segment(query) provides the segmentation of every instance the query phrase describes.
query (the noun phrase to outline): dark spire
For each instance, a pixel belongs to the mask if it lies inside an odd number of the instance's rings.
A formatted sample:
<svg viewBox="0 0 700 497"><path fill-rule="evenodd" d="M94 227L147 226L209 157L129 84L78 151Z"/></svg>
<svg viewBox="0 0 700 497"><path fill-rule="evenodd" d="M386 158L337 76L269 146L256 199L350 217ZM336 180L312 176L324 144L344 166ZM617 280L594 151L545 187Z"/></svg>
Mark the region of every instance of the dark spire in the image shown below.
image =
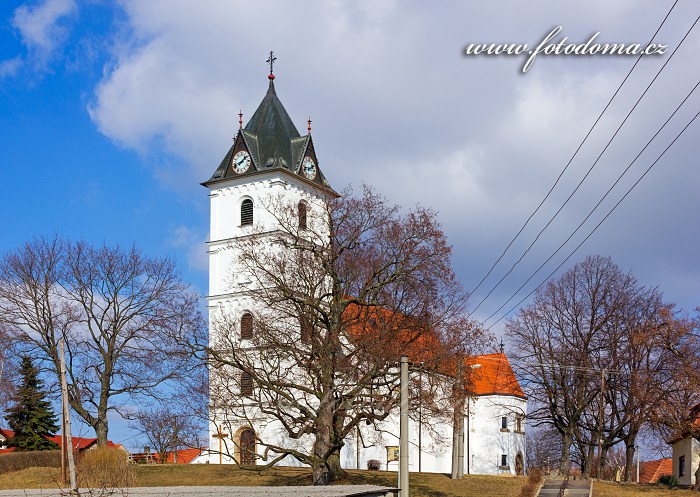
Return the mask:
<svg viewBox="0 0 700 497"><path fill-rule="evenodd" d="M274 85L274 76L271 71L268 90L265 96L247 124L244 130L258 137L259 145L259 159L260 167L281 167L291 168L294 164L291 143L292 139L300 137L299 133L281 102L277 96ZM275 59L272 52L268 61L272 71L272 65Z"/></svg>

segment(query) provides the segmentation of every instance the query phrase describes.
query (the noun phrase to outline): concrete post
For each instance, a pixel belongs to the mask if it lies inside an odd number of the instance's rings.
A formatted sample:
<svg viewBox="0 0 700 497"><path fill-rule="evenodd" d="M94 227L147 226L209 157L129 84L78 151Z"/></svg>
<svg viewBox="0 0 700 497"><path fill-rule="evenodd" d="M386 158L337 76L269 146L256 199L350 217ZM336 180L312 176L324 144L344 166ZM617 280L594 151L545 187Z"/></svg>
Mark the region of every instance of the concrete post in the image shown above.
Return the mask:
<svg viewBox="0 0 700 497"><path fill-rule="evenodd" d="M400 497L409 497L409 459L408 426L409 394L408 385L408 356L401 356L400 385L400 435L399 458L399 477Z"/></svg>

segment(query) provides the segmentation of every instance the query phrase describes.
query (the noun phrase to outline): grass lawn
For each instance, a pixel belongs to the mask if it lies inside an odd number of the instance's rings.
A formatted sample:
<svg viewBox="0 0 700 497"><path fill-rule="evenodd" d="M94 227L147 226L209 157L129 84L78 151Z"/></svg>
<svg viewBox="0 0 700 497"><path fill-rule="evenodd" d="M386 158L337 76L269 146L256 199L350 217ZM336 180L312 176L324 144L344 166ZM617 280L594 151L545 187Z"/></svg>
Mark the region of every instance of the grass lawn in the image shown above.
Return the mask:
<svg viewBox="0 0 700 497"><path fill-rule="evenodd" d="M244 471L231 466L207 465L132 465L138 486L260 486L311 485L311 471L305 468L274 468L262 471ZM476 476L472 475L460 480L452 480L444 474L430 473L410 474L411 496L434 497L517 497L526 479L521 477ZM24 470L0 475L0 489L37 488L57 488L61 469L53 468L31 468ZM346 478L336 483L341 484L368 484L393 487L397 486L397 476L394 472L349 470Z"/></svg>
<svg viewBox="0 0 700 497"><path fill-rule="evenodd" d="M636 484L608 482L603 482L595 481L593 484L593 497L669 497L692 496L697 494L684 489L672 488L665 485L659 484Z"/></svg>

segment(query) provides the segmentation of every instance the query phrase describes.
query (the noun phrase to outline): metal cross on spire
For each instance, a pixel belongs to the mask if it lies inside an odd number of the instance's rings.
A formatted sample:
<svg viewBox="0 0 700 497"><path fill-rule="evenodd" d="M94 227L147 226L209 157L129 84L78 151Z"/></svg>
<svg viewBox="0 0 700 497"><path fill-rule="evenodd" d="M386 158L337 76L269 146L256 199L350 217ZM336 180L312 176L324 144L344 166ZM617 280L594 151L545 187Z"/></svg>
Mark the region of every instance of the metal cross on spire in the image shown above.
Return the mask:
<svg viewBox="0 0 700 497"><path fill-rule="evenodd" d="M270 73L272 76L273 72L273 66L274 62L278 59L275 57L274 56L273 51L270 51L270 53L269 57L266 62L269 64L270 68Z"/></svg>

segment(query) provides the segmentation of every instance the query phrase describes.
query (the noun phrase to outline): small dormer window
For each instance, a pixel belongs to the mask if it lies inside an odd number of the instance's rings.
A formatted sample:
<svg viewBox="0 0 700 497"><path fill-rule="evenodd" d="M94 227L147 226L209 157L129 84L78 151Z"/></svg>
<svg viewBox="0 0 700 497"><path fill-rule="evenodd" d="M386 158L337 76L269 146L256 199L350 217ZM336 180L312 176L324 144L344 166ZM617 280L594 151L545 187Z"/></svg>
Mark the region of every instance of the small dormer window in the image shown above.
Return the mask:
<svg viewBox="0 0 700 497"><path fill-rule="evenodd" d="M241 226L249 225L253 225L253 201L250 199L244 199L241 204Z"/></svg>
<svg viewBox="0 0 700 497"><path fill-rule="evenodd" d="M298 223L299 229L303 230L307 230L307 207L305 201L300 201L298 205Z"/></svg>

